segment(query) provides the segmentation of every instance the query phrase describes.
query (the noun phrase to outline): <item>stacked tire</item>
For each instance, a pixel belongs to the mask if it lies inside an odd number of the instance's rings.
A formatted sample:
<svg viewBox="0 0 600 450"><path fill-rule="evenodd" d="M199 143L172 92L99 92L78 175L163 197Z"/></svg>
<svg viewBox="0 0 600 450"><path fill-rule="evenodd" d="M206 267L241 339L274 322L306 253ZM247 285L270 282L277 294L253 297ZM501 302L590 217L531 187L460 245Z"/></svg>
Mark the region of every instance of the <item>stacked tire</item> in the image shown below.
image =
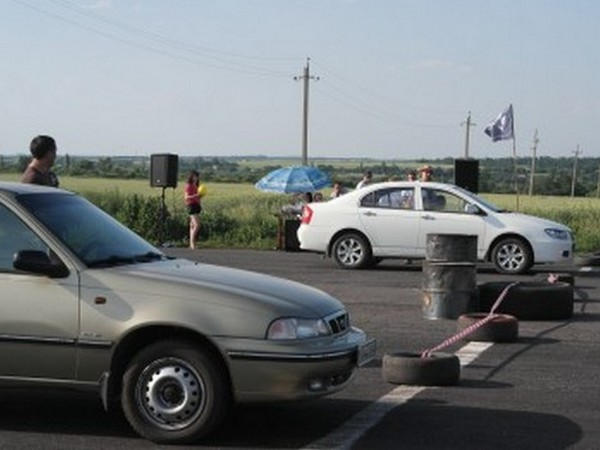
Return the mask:
<svg viewBox="0 0 600 450"><path fill-rule="evenodd" d="M493 318L463 338L464 341L479 341L501 343L515 342L518 338L518 320L513 316L506 314L495 314ZM457 331L461 332L487 317L488 313L468 313L460 316L457 321Z"/></svg>
<svg viewBox="0 0 600 450"><path fill-rule="evenodd" d="M565 282L548 283L544 282L522 282L510 288L504 299L495 312L512 315L520 320L563 320L571 318L573 313L574 297L573 286ZM479 285L480 310L488 313L503 290L511 282L487 282Z"/></svg>
<svg viewBox="0 0 600 450"><path fill-rule="evenodd" d="M459 384L460 376L460 363L459 359L456 355L442 352L434 352L428 357L422 357L419 353L399 352L384 355L382 365L382 372L384 380L391 384L429 386L447 386Z"/></svg>

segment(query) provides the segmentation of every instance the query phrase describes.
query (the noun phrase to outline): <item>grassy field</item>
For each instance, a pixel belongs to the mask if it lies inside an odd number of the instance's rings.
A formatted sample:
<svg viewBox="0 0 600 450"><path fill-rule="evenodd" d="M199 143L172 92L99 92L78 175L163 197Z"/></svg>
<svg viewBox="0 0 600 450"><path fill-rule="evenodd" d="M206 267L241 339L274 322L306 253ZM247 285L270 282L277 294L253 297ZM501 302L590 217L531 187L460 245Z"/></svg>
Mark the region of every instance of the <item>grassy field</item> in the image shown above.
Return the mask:
<svg viewBox="0 0 600 450"><path fill-rule="evenodd" d="M274 245L276 222L275 214L281 205L289 200L288 196L264 193L257 190L250 184L220 183L206 183L208 192L203 201L204 212L203 217L207 226L214 222L213 234L207 235L205 245L212 246L224 246L269 248ZM600 249L600 233L596 230L600 221L600 198L535 196L531 197L520 195L519 200L519 211L561 222L571 227L576 235L578 250L584 252ZM61 177L61 187L77 192L94 200L101 196L113 197L114 209L119 208L118 204L122 199L135 194L146 197L160 198L161 189L150 187L148 181L142 180L66 177ZM183 183L176 189L166 189L166 203L168 208L177 219L184 224L186 219L183 201ZM514 195L482 194L484 198L506 209L516 210L516 200ZM16 174L0 174L0 181L16 181L20 177ZM329 190L325 189L324 194L328 196ZM181 235L185 234L182 227Z"/></svg>

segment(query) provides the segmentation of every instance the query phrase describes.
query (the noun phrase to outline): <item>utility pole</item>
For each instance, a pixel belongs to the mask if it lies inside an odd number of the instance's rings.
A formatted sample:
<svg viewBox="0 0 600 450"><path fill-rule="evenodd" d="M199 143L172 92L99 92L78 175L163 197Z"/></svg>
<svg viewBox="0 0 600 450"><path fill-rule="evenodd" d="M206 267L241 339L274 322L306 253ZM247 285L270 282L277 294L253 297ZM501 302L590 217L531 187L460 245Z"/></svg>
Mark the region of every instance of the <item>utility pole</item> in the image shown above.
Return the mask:
<svg viewBox="0 0 600 450"><path fill-rule="evenodd" d="M597 190L597 197L600 197L600 165L598 169L598 173Z"/></svg>
<svg viewBox="0 0 600 450"><path fill-rule="evenodd" d="M574 153L574 157L573 170L571 188L571 197L574 197L575 191L576 180L577 170L577 163L578 157L581 152L578 144L576 149L577 150L572 153Z"/></svg>
<svg viewBox="0 0 600 450"><path fill-rule="evenodd" d="M309 81L312 80L318 81L320 77L316 77L310 74L310 68L309 66L310 58L307 58L306 65L304 68L303 75L299 76L294 76L294 80L297 81L303 80L303 121L302 144L302 165L308 165L308 115L309 93Z"/></svg>
<svg viewBox="0 0 600 450"><path fill-rule="evenodd" d="M529 190L529 196L533 196L534 185L534 181L536 165L536 157L537 145L539 142L538 135L538 131L539 130L535 129L532 148L532 157L530 177Z"/></svg>
<svg viewBox="0 0 600 450"><path fill-rule="evenodd" d="M469 155L470 133L470 127L472 126L476 126L476 124L471 122L471 111L468 111L468 115L466 121L461 123L461 126L466 124L465 145L465 156L464 154L465 159L469 159Z"/></svg>

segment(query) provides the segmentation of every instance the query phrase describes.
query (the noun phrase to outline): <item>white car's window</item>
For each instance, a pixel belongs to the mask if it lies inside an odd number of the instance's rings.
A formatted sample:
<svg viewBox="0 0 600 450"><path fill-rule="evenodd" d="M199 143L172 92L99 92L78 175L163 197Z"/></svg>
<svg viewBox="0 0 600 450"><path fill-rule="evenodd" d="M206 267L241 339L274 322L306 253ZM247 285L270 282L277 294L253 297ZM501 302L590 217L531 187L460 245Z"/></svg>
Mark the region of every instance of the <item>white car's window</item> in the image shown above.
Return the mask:
<svg viewBox="0 0 600 450"><path fill-rule="evenodd" d="M384 208L393 209L414 209L414 188L388 188L372 192L365 196L361 201L361 206L366 207Z"/></svg>
<svg viewBox="0 0 600 450"><path fill-rule="evenodd" d="M464 199L449 192L442 190L427 188L421 188L422 195L423 209L427 211L436 211L458 213L465 213L469 203Z"/></svg>
<svg viewBox="0 0 600 450"><path fill-rule="evenodd" d="M48 252L48 247L11 211L3 205L0 205L0 272L14 272L13 263L14 254L21 250L35 250Z"/></svg>

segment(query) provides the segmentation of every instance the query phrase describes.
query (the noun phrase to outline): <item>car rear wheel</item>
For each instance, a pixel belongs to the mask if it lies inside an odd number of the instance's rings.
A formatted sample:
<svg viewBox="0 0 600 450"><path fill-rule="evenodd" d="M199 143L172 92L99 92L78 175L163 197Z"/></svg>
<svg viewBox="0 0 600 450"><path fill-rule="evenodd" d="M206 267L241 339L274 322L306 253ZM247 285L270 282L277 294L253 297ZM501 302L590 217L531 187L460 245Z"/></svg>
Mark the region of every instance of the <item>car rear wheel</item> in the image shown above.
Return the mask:
<svg viewBox="0 0 600 450"><path fill-rule="evenodd" d="M527 243L521 239L517 238L506 238L498 242L492 250L492 260L498 272L509 274L520 274L529 270L533 263L533 255Z"/></svg>
<svg viewBox="0 0 600 450"><path fill-rule="evenodd" d="M370 265L372 258L372 254L370 246L364 237L356 233L345 233L337 238L334 243L332 249L333 257L338 265L345 269L357 269L366 267Z"/></svg>
<svg viewBox="0 0 600 450"><path fill-rule="evenodd" d="M134 357L124 374L121 400L125 415L133 428L142 436L157 443L172 444L191 443L207 435L223 420L230 406L230 394L225 375L220 365L211 354L186 341L162 341L147 347Z"/></svg>

